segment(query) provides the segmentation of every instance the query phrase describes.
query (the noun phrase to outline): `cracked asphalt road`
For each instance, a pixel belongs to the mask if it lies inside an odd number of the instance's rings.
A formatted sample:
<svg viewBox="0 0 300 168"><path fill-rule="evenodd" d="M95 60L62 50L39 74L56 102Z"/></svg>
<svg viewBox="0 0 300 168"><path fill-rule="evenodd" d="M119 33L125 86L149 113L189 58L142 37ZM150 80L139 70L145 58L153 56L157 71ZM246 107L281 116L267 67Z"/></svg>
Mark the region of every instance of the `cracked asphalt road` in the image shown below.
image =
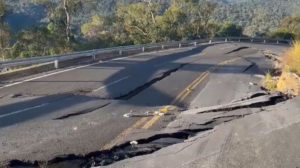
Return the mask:
<svg viewBox="0 0 300 168"><path fill-rule="evenodd" d="M130 112L141 113L158 110L162 106L173 104L181 108L200 107L207 105L217 105L228 102L243 95L243 87L249 87L249 81L255 80L252 76L266 72L271 67L271 63L266 60L258 50L258 46L269 50L273 49L283 51L285 47L262 45L228 43L208 46L191 47L143 54L121 59L113 60L60 73L42 75L35 80L28 77L28 81L14 81L19 83L7 84L0 86L0 162L5 162L13 159L34 161L39 160L50 160L57 156L68 154L82 155L124 142L129 133L133 130L141 128L152 118L124 118L123 115ZM163 118L150 125L149 130L158 131L165 127L174 118L174 114ZM225 79L224 88L206 88L208 84L214 85L215 75L220 75ZM246 45L253 48L240 48ZM218 78L217 83L224 82ZM248 78L240 77L241 74ZM253 62L257 63L254 67Z"/></svg>

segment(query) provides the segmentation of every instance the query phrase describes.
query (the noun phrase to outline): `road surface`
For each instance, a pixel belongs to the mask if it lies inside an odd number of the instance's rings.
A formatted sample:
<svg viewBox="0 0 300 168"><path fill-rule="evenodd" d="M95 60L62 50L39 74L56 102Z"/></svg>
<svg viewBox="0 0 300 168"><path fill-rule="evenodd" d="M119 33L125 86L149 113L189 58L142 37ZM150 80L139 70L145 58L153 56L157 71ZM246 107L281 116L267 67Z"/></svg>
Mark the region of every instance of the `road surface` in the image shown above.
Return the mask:
<svg viewBox="0 0 300 168"><path fill-rule="evenodd" d="M218 104L229 101L238 96L234 93L225 91L233 90L238 86L224 84L224 89L215 89L205 90L210 99L215 98L215 102L206 102L203 96L198 96L209 81L214 80L213 74L218 74L224 77L231 75L230 80L238 80L231 74L263 75L271 65L260 60L265 60L260 50L272 50L276 52L283 52L287 47L275 45L264 45L240 43L226 43L222 44L208 45L141 54L98 63L35 75L12 81L3 81L0 86L0 162L8 161L12 159L27 160L48 160L60 155L71 154L83 154L109 148L122 142L129 135L132 130L140 129L145 130L159 130L165 127L174 117L175 113L163 119L159 117L124 117L124 114L133 114L163 110L166 105L176 106L178 110L196 106ZM255 73L246 71L253 66L252 61L264 64L263 68L258 67ZM200 105L193 102L196 100L201 101ZM248 55L251 59L242 59Z"/></svg>

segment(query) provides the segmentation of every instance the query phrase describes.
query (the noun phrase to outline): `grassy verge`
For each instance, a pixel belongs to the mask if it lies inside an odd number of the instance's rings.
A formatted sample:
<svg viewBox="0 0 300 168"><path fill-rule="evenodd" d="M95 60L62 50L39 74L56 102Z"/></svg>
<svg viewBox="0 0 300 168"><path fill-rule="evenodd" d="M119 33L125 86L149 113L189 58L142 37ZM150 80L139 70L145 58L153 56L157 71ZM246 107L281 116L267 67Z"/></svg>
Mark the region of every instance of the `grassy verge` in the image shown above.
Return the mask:
<svg viewBox="0 0 300 168"><path fill-rule="evenodd" d="M296 74L300 75L300 41L298 41L294 43L293 47L289 50L288 51L283 58L283 71L288 72L296 73Z"/></svg>
<svg viewBox="0 0 300 168"><path fill-rule="evenodd" d="M300 83L299 76L296 75L300 75L300 41L298 41L294 43L294 44L285 54L282 60L281 67L280 65L282 73L278 76L274 76L270 73L267 74L263 82L263 86L267 89L271 91L278 91L291 95L300 95Z"/></svg>

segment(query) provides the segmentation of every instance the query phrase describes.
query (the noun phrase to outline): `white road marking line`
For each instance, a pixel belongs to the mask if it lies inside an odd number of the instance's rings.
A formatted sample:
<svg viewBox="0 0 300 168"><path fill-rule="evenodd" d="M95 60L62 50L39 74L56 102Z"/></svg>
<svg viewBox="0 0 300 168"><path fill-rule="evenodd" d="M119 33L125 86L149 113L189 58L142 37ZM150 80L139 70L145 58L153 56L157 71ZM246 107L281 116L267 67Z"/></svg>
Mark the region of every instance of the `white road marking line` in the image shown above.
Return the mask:
<svg viewBox="0 0 300 168"><path fill-rule="evenodd" d="M93 92L96 92L106 88L110 86L118 83L129 78L131 76L127 76L125 77L124 77L120 79L110 83L97 89L93 90Z"/></svg>
<svg viewBox="0 0 300 168"><path fill-rule="evenodd" d="M94 63L92 64L86 65L72 68L56 72L51 73L44 75L28 79L18 82L17 82L10 84L0 87L0 89L1 89L17 85L27 82L34 81L32 80L40 79L46 77L52 76L58 74L70 71L82 68L98 64L100 63Z"/></svg>
<svg viewBox="0 0 300 168"><path fill-rule="evenodd" d="M6 88L21 84L32 81L34 80L43 78L55 75L66 72L78 69L83 68L90 66L92 66L98 64L114 61L119 60L121 60L134 57L138 57L138 55L131 55L133 56L122 57L109 60L105 61L100 61L96 63L85 65L68 69L52 73L36 77L32 78L17 82L5 85L1 87L0 86L0 90ZM163 51L158 51L148 52L142 53L142 55L145 54L147 55L159 52L162 52L167 51L165 50ZM172 49L171 49L169 50L174 50Z"/></svg>
<svg viewBox="0 0 300 168"><path fill-rule="evenodd" d="M7 114L0 115L0 119L3 118L13 115L28 111L34 109L35 109L46 106L47 105L49 105L49 103L45 103L37 106L27 108L20 110Z"/></svg>
<svg viewBox="0 0 300 168"><path fill-rule="evenodd" d="M17 82L5 85L1 87L0 86L0 90L6 88L21 84L32 81L34 80L43 78L55 75L66 72L78 69L84 68L90 66L92 66L98 64L112 61L126 59L126 58L135 57L133 56L130 56L126 57L118 58L106 61L99 61L99 62L87 65L80 66L64 70L56 72L51 73L36 77L32 78Z"/></svg>

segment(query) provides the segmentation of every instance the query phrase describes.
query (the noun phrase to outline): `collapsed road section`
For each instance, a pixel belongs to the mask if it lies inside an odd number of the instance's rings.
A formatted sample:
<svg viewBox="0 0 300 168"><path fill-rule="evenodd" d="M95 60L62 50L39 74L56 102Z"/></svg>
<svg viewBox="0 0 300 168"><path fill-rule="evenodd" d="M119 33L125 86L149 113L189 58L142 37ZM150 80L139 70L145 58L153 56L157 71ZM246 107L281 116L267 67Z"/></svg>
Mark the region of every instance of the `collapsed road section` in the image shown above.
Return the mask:
<svg viewBox="0 0 300 168"><path fill-rule="evenodd" d="M210 120L198 120L197 123L190 122L189 118L199 118L203 113L203 109L196 109L182 112L178 119L170 123L167 128L159 132L144 138L126 142L126 143L116 146L109 150L92 152L84 156L76 155L69 155L58 157L48 161L37 161L33 163L15 160L11 161L9 166L13 168L16 167L38 168L45 164L49 167L60 167L87 168L95 166L106 166L122 160L144 155L150 154L157 151L172 145L183 143L199 134L211 131L218 125L244 117L253 113L252 111L244 112L238 112L237 109L250 108L263 108L269 105L273 105L284 100L284 96L278 93L272 94L264 94L256 97L257 93L253 93L246 98L242 98L242 100L238 102L234 102L230 104L221 105L216 107L209 107L211 110L205 110L206 113L214 113L220 111L224 112L218 116L211 117ZM181 123L181 126L173 126L179 122L186 122L185 128ZM191 113L191 111L199 111L196 113Z"/></svg>
<svg viewBox="0 0 300 168"><path fill-rule="evenodd" d="M167 65L165 63L149 65L145 70L164 66L156 73L148 73L146 80L125 80L115 85L111 85L97 93L101 96L93 95L88 92L74 95L76 99L70 99L71 108L65 108L65 103L61 102L62 106L50 115L51 120L26 122L16 129L25 131L17 133L9 130L17 130L10 127L3 129L0 135L4 135L9 138L0 138L4 145L1 151L7 154L8 167L26 167L30 168L51 167L118 167L177 167L192 167L189 163L193 163L198 159L217 155L227 147L236 130L222 130L221 135L215 134L218 130L250 117L264 115L271 112L273 108L290 102L286 96L280 93L269 93L260 87L261 76L271 67L267 60L255 49L228 44L221 48L219 53L215 54L216 49L212 47L204 50L205 54L182 58ZM102 93L113 91L115 100L101 98ZM169 165L158 158L162 157L166 160L176 160L176 165ZM258 125L246 125L240 128L253 128L260 130ZM161 118L149 127L148 123L159 116ZM162 110L156 110L161 107L165 109L175 109L167 113ZM177 99L177 95L184 95L185 99ZM260 124L259 119L257 123L251 120L250 124ZM124 83L134 84L124 88ZM28 143L28 139L40 143ZM177 155L182 155L178 158L167 158ZM14 139L20 136L25 140ZM200 145L190 149L193 144ZM177 103L170 103L175 98ZM19 144L27 144L20 148ZM195 163L196 167L203 164ZM143 122L137 124L140 118ZM245 135L247 131L238 134ZM265 125L265 120L260 122ZM124 71L128 73L134 71ZM130 128L130 132L125 131Z"/></svg>

